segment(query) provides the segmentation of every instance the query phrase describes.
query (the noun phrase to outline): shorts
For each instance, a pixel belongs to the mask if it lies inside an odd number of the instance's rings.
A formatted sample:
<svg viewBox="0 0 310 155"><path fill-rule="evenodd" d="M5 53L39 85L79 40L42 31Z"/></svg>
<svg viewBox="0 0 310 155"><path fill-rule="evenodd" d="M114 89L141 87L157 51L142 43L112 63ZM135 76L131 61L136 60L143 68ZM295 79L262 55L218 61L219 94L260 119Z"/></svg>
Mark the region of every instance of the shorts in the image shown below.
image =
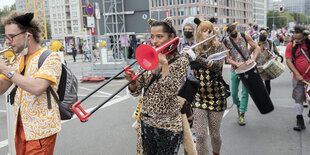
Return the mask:
<svg viewBox="0 0 310 155"><path fill-rule="evenodd" d="M305 83L302 82L294 78L293 79L292 81L293 85L293 90L292 97L295 101L295 103L304 103L302 102L306 101L306 97L304 91L305 87Z"/></svg>

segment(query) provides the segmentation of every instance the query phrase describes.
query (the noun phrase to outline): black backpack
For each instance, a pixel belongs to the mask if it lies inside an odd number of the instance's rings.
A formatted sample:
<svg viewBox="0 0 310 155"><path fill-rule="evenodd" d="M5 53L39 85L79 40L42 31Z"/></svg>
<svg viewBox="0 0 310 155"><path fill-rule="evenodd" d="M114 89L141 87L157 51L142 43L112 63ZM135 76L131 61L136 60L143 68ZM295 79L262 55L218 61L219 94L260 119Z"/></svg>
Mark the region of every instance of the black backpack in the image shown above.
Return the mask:
<svg viewBox="0 0 310 155"><path fill-rule="evenodd" d="M68 67L64 64L62 64L62 69L61 78L58 87L57 93L59 97L59 99L57 96L54 90L53 90L50 85L47 89L47 94L48 108L51 109L51 101L50 94L53 94L52 95L57 102L58 103L61 119L62 120L67 120L71 119L74 113L73 112L71 107L78 99L77 92L78 94L78 81L76 77ZM39 59L38 65L38 69L40 68L45 60L53 51L48 49L42 53Z"/></svg>

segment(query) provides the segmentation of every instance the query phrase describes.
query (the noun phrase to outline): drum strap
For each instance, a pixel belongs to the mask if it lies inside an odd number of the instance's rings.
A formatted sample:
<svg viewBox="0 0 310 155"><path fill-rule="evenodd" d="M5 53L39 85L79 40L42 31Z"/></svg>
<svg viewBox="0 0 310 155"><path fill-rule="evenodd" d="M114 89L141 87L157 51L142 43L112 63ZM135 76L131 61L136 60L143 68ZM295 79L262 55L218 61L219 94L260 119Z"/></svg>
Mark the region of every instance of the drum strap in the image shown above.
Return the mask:
<svg viewBox="0 0 310 155"><path fill-rule="evenodd" d="M248 57L247 59L242 53L240 49L232 39L230 36L229 38L232 44L242 57L244 60L245 61L247 61Z"/></svg>
<svg viewBox="0 0 310 155"><path fill-rule="evenodd" d="M303 48L299 47L301 48L301 51L304 56L310 65L310 60Z"/></svg>

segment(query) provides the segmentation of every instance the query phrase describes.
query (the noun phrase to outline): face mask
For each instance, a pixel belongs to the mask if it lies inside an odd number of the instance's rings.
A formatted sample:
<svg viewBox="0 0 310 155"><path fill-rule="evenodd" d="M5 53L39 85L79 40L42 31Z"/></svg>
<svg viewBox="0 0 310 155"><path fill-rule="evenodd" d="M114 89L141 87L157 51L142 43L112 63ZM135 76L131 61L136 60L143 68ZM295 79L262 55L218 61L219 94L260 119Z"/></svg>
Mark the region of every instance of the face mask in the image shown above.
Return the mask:
<svg viewBox="0 0 310 155"><path fill-rule="evenodd" d="M236 33L230 35L230 37L235 38L236 38L238 34L237 35L237 31Z"/></svg>
<svg viewBox="0 0 310 155"><path fill-rule="evenodd" d="M193 37L193 33L189 31L184 31L184 35L186 38L190 38Z"/></svg>
<svg viewBox="0 0 310 155"><path fill-rule="evenodd" d="M300 45L303 44L304 40L303 40L299 42L296 42L296 45Z"/></svg>
<svg viewBox="0 0 310 155"><path fill-rule="evenodd" d="M263 42L266 41L267 37L263 34L260 34L259 39L259 41Z"/></svg>
<svg viewBox="0 0 310 155"><path fill-rule="evenodd" d="M27 37L28 39L28 33L26 36L25 45L24 43L24 48L19 54L19 55L24 56L28 54L28 47L30 43L31 40L30 39L28 43Z"/></svg>

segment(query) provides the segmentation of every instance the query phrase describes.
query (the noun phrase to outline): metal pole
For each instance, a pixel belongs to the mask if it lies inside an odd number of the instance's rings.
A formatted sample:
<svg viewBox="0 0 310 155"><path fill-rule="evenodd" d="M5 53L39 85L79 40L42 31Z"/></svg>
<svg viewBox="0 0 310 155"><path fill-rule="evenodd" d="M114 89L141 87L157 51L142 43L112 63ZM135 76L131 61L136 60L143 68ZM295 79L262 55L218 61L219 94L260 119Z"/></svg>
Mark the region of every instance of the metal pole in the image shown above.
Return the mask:
<svg viewBox="0 0 310 155"><path fill-rule="evenodd" d="M15 119L14 106L11 106L9 102L8 101L8 95L12 88L12 87L8 89L5 94L4 94L6 98L5 102L7 113L7 120L8 142L8 147L9 151L8 149L10 155L12 155L16 154L15 147L14 137L15 133L14 135L15 127Z"/></svg>
<svg viewBox="0 0 310 155"><path fill-rule="evenodd" d="M100 36L100 32L99 19L96 18L97 35L98 39L97 41L99 44L98 50L100 59L100 64L102 65L101 49L100 43L101 41ZM99 8L98 9L100 10L99 3L98 6ZM96 44L95 45L96 47Z"/></svg>

